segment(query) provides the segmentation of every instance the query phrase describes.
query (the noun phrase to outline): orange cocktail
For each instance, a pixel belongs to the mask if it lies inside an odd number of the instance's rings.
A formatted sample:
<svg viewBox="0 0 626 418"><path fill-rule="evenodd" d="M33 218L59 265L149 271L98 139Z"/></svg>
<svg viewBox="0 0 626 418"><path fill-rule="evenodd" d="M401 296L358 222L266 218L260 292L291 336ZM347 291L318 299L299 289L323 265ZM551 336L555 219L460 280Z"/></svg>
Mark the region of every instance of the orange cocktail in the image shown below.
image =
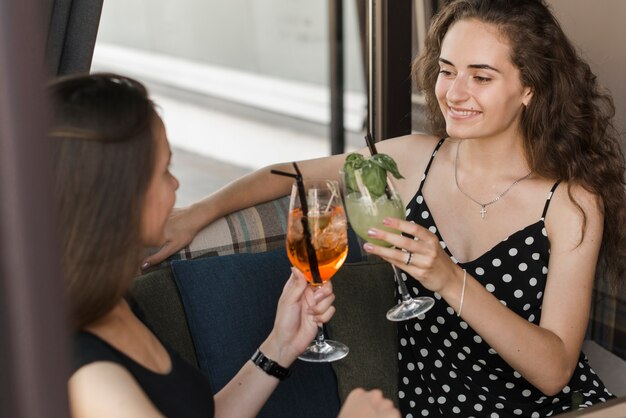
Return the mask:
<svg viewBox="0 0 626 418"><path fill-rule="evenodd" d="M347 257L348 245L345 214L342 206L332 206L321 212L309 211L308 224L311 235L311 241L316 255L320 277L324 283L333 276L341 266ZM312 276L305 236L303 231L302 218L303 214L301 208L294 208L288 218L287 241L287 254L292 264L306 275L308 281L314 285L321 285L321 283L315 283Z"/></svg>

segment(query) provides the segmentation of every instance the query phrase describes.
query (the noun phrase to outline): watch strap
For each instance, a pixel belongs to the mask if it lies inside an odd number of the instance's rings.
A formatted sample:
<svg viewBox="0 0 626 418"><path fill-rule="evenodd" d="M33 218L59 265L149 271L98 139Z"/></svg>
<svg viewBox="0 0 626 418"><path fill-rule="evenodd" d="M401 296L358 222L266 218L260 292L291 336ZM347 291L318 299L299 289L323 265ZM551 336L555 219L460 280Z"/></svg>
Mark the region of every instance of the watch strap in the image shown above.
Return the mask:
<svg viewBox="0 0 626 418"><path fill-rule="evenodd" d="M281 381L285 379L289 376L291 372L289 368L283 367L274 361L267 357L259 350L258 348L251 358L251 360L255 365L268 374L279 379Z"/></svg>

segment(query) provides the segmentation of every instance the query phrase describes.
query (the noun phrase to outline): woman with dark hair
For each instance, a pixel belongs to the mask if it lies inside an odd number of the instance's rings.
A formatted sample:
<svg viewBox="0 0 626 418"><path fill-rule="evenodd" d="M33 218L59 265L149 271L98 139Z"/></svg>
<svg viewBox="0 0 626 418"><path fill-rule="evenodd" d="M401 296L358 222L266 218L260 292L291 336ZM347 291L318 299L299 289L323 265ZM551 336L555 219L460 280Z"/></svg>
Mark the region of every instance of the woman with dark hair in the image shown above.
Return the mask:
<svg viewBox="0 0 626 418"><path fill-rule="evenodd" d="M543 0L455 0L448 3L433 20L423 53L414 61L413 74L418 87L426 96L433 135L415 134L378 143L378 150L394 158L404 178L395 183L406 205L406 220L386 219L384 225L404 232L404 237L372 227L367 234L392 244L391 248L365 243L364 249L402 268L411 294L435 297L435 306L420 318L399 323L399 394L401 410L406 417L427 416L550 416L571 408L585 407L612 397L589 366L581 348L588 320L595 276L620 286L626 271L626 224L625 161L612 120L615 112L611 97L599 87L595 76L571 44ZM285 195L289 187L288 181L270 176L270 169L288 170L288 165L278 164L245 176L196 204L176 212L169 222L165 246L146 262L154 263L188 243L201 227L234 210ZM345 154L298 163L304 175L312 177L340 172Z"/></svg>
<svg viewBox="0 0 626 418"><path fill-rule="evenodd" d="M157 245L164 239L164 226L174 204L178 181L169 172L170 151L164 126L143 86L132 79L112 74L97 74L60 79L50 86L53 113L50 136L59 143L55 160L56 194L59 203L60 229L63 241L63 269L72 325L76 328L74 371L69 381L70 404L73 417L254 417L279 383L278 375L265 372L250 362L214 397L205 376L161 343L148 327L140 321L124 298L135 275L144 248ZM328 321L334 313L332 287L326 284L314 292L300 272L293 268L292 276L286 283L278 304L274 328L259 348L261 355L283 367L288 367L314 338L318 323ZM380 391L367 392L359 389L350 394L340 414L340 418L396 418L398 414L391 401L383 398Z"/></svg>

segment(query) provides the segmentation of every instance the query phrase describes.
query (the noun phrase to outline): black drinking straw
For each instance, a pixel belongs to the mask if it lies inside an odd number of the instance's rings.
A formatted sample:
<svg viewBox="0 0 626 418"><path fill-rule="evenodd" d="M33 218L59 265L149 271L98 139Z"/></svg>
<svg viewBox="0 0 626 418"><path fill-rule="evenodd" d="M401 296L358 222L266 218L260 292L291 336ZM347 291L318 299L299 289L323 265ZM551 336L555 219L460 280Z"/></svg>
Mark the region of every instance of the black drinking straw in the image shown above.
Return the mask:
<svg viewBox="0 0 626 418"><path fill-rule="evenodd" d="M297 164L294 162L292 163L297 174L289 173L277 170L271 170L271 174L275 174L290 177L295 179L301 204L301 209L303 213L301 220L305 239L309 264L314 283L321 285L323 282L320 276L318 262L315 250L312 243L312 238L308 221L308 205L302 175Z"/></svg>
<svg viewBox="0 0 626 418"><path fill-rule="evenodd" d="M368 132L365 136L366 143L372 156L378 154L375 144L370 132ZM385 186L385 194L389 200L390 199L392 198L392 194L387 185L386 183Z"/></svg>
<svg viewBox="0 0 626 418"><path fill-rule="evenodd" d="M376 155L378 152L375 145L374 141L371 135L372 134L368 132L365 136L366 143L368 147L371 154L372 155Z"/></svg>

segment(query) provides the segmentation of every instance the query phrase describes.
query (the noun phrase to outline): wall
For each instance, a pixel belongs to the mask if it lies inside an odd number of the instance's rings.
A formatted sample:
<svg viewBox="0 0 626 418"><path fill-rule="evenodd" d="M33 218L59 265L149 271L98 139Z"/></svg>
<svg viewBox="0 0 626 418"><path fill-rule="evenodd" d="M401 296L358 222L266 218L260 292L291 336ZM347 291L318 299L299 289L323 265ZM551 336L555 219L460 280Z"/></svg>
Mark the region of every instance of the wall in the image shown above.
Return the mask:
<svg viewBox="0 0 626 418"><path fill-rule="evenodd" d="M564 30L576 46L580 48L583 56L587 59L598 78L600 83L611 91L616 105L616 120L618 129L622 132L622 148L626 151L626 25L624 21L626 17L626 0L550 0L549 2L562 25Z"/></svg>

